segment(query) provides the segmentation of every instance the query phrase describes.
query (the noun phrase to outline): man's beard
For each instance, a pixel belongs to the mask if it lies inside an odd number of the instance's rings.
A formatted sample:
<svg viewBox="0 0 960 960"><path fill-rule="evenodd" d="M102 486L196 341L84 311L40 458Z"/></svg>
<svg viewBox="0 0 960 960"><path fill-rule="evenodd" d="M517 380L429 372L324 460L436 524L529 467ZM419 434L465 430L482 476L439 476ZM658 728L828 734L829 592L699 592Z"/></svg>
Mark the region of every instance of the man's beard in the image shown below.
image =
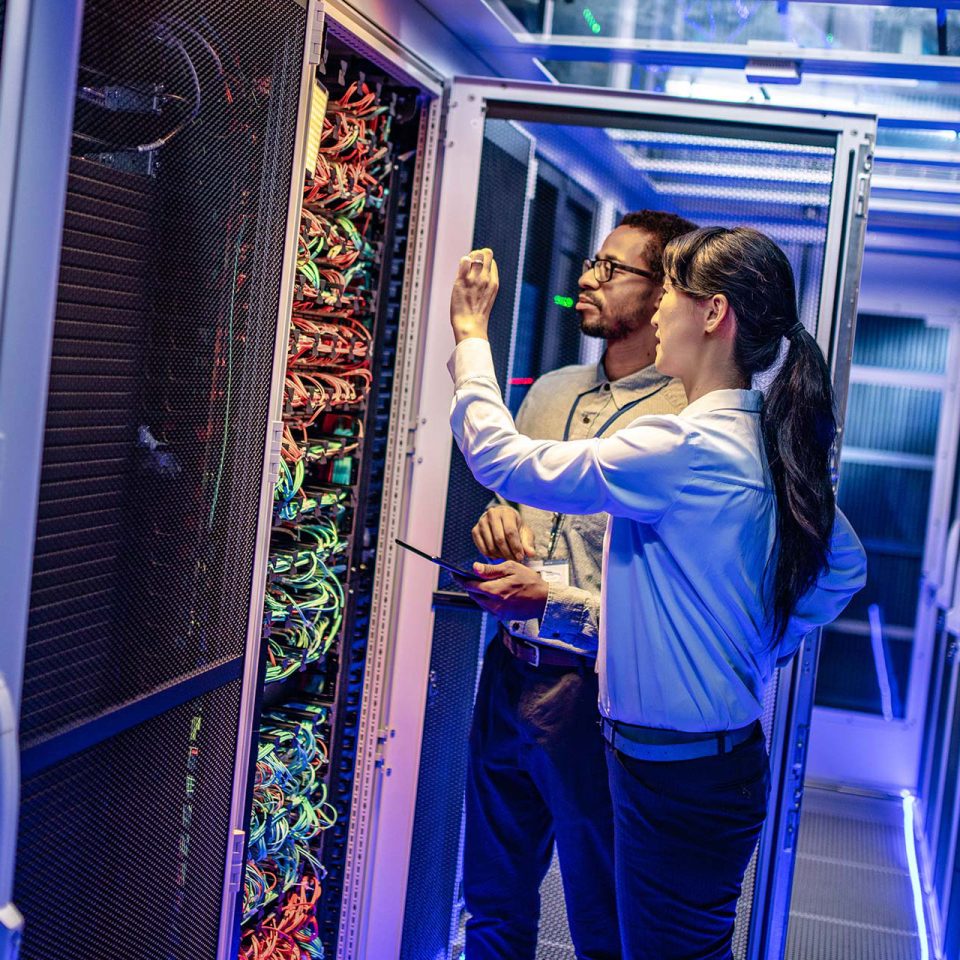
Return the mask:
<svg viewBox="0 0 960 960"><path fill-rule="evenodd" d="M603 339L609 342L615 342L624 338L642 326L642 319L638 313L628 317L603 317L599 312L594 316L580 316L580 329L582 334L587 337Z"/></svg>

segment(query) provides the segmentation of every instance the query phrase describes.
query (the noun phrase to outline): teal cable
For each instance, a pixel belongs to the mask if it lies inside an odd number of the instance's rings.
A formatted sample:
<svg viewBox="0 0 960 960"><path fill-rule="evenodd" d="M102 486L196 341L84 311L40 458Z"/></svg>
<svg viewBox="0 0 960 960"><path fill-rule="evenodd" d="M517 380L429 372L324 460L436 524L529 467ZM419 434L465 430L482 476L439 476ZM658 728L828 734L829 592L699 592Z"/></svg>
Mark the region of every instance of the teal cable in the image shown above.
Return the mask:
<svg viewBox="0 0 960 960"><path fill-rule="evenodd" d="M241 220L235 251L233 278L228 315L228 344L227 383L224 426L220 457L208 524L208 529L212 530L215 512L218 500L221 481L225 463L225 457L228 438L232 393L233 363L233 326L237 287L238 266L245 221Z"/></svg>

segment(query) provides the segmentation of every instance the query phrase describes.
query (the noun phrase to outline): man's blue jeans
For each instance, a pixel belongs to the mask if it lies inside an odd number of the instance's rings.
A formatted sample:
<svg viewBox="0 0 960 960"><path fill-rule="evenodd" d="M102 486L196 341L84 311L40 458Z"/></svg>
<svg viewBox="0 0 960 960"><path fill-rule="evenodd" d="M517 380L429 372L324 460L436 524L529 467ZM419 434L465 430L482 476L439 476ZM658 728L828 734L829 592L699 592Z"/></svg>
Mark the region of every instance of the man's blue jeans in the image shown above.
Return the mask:
<svg viewBox="0 0 960 960"><path fill-rule="evenodd" d="M485 653L469 742L464 859L464 895L469 917L466 929L466 960L534 960L540 909L539 889L556 843L571 933L577 956L583 960L619 960L620 950L613 877L613 820L597 703L597 679L590 662L579 668L535 667L517 661L496 636Z"/></svg>
<svg viewBox="0 0 960 960"><path fill-rule="evenodd" d="M759 724L754 736L726 754L684 761L646 761L633 759L608 746L607 757L615 821L616 887L624 960L732 960L731 940L742 880L765 818L770 785L768 757Z"/></svg>

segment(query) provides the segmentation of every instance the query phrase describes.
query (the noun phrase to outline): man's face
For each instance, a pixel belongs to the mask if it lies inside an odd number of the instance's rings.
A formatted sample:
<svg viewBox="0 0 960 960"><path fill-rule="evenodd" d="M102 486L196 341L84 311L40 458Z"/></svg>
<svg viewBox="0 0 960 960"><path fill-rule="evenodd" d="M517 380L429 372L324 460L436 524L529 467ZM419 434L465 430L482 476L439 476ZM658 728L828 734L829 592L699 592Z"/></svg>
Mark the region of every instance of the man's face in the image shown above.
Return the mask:
<svg viewBox="0 0 960 960"><path fill-rule="evenodd" d="M623 339L637 330L648 326L662 292L660 283L638 275L615 269L610 280L602 284L597 281L593 269L588 269L579 279L580 294L576 306L580 319L581 331L586 335L615 341ZM619 226L609 234L596 256L660 274L660 265L652 255L656 248L655 239L648 231L632 227Z"/></svg>

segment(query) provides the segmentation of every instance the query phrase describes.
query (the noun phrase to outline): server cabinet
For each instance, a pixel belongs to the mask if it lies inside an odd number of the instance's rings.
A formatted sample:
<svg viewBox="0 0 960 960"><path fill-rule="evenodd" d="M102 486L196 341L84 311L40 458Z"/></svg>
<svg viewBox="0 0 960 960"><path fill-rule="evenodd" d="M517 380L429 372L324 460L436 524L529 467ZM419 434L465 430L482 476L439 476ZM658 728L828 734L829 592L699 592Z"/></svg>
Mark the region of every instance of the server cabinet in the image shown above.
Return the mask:
<svg viewBox="0 0 960 960"><path fill-rule="evenodd" d="M231 836L247 860L225 892L221 957L256 958L294 940L306 956L337 956L341 917L350 915L349 887L363 864L369 792L378 775L379 713L384 665L390 642L383 618L389 607L396 491L405 469L407 397L415 386L406 371L417 350L417 287L422 284L440 81L370 24L360 23L344 6L328 5L306 109L311 132L290 198L298 229L286 284L286 316L278 326L272 476L277 482L263 527L269 544L255 593L262 603L261 632L249 637Z"/></svg>
<svg viewBox="0 0 960 960"><path fill-rule="evenodd" d="M12 901L20 784L17 727L23 668L22 639L26 625L43 419L43 402L48 365L57 265L49 256L57 247L62 216L66 150L70 132L70 113L56 108L72 99L73 79L62 67L75 61L78 39L78 13L72 10L55 24L51 16L34 24L29 3L13 2L4 5L0 54L0 492L0 596L5 614L5 640L0 645L0 884L0 957L17 956L23 917ZM19 309L20 323L8 319L9 311ZM29 165L36 177L17 176ZM49 149L34 157L38 143ZM8 470L13 457L18 469Z"/></svg>
<svg viewBox="0 0 960 960"><path fill-rule="evenodd" d="M450 388L443 368L452 346L447 317L449 290L459 257L473 246L492 245L501 265L501 295L490 324L500 382L519 380L511 366L523 252L521 237L530 224L525 208L532 167L524 137L538 141L537 151L615 209L658 205L705 223L752 223L771 233L785 248L797 274L802 318L828 356L843 416L864 235L875 118L706 103L652 96L478 80L457 80L450 88L430 299L418 376L420 395L413 426L405 532L422 547L453 556L471 554L469 530L488 498L466 474L446 427ZM353 926L341 932L342 955L361 957L447 958L457 954L461 910L458 891L466 734L478 666L491 624L457 598L429 565L400 560L392 666L383 721L384 750L369 883ZM769 817L746 877L735 936L736 957L779 957L783 949L819 638L810 637L794 661L773 679L762 719L771 754L774 788ZM700 160L730 164L731 186L699 195L691 178ZM680 189L666 180L687 177Z"/></svg>
<svg viewBox="0 0 960 960"><path fill-rule="evenodd" d="M25 956L198 957L257 955L263 937L334 955L345 889L363 869L367 816L379 767L379 709L389 648L392 534L398 532L422 290L426 282L441 78L345 5L279 0L260 5L158 0L131 10L109 0L73 5L69 24L52 3L11 3L4 47L0 158L0 288L3 292L0 467L12 450L18 469L0 472L3 555L0 578L12 643L0 645L3 678L12 696L0 706L4 752L0 918L12 950L20 915L8 905L16 848L16 898L26 917ZM305 561L324 568L328 605L322 631L299 571L307 551L289 513L297 497L332 509L291 511L337 542ZM264 773L309 781L312 805L261 807ZM367 210L343 194L352 179L377 179ZM305 485L281 469L294 446L308 459ZM17 714L24 791L17 835ZM311 867L312 880L288 869L292 851Z"/></svg>
<svg viewBox="0 0 960 960"><path fill-rule="evenodd" d="M938 908L932 932L935 945L945 956L953 956L960 934L960 920L958 892L958 838L960 834L960 699L958 693L960 634L960 577L957 562L960 545L960 522L954 521L950 529L941 570L936 573L938 581L936 595L937 624L934 639L929 698L919 781L919 796L922 808L922 838L926 851L930 892Z"/></svg>

